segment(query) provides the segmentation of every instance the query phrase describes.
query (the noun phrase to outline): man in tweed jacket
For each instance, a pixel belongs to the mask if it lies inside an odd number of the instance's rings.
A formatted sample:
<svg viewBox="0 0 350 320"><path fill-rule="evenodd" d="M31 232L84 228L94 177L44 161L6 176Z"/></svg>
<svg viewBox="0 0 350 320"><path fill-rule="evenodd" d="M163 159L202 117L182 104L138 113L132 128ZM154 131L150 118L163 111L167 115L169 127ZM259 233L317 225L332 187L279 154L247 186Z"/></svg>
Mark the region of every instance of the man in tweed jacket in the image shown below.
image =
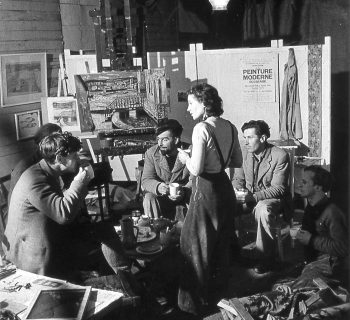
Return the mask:
<svg viewBox="0 0 350 320"><path fill-rule="evenodd" d="M144 211L149 217L158 218L162 216L170 219L174 219L177 205L185 205L189 200L191 189L189 180L190 174L187 168L178 158L178 147L188 148L188 144L181 143L180 139L183 128L177 120L170 119L158 126L156 130L157 140L157 144L146 151L145 156L144 168L142 178L142 185L146 193L145 194L143 203ZM169 195L169 184L174 182L178 183L183 187L176 197Z"/></svg>
<svg viewBox="0 0 350 320"><path fill-rule="evenodd" d="M287 208L287 201L290 197L290 193L288 184L289 172L289 157L287 152L280 148L268 143L267 140L270 136L270 131L267 123L261 120L252 120L242 125L242 130L245 141L245 147L242 151L243 155L243 167L234 171L233 185L235 189L247 188L247 194L240 196L236 196L238 201L245 204L254 213L257 224L256 248L262 254L262 260L255 270L256 272L261 273L269 271L273 266L273 262L276 242L275 239L276 235L273 229L276 223L276 218L283 210Z"/></svg>

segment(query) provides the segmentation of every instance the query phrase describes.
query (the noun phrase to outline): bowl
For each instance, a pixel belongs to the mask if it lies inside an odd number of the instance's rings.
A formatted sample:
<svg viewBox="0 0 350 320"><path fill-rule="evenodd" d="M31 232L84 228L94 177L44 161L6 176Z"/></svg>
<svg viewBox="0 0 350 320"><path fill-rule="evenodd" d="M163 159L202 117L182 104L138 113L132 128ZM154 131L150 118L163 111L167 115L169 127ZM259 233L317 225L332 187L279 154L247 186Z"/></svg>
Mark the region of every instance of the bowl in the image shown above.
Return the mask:
<svg viewBox="0 0 350 320"><path fill-rule="evenodd" d="M156 233L160 232L162 230L166 229L168 227L170 228L173 224L171 220L166 218L161 218L163 217L159 218L153 219L152 225L153 229Z"/></svg>

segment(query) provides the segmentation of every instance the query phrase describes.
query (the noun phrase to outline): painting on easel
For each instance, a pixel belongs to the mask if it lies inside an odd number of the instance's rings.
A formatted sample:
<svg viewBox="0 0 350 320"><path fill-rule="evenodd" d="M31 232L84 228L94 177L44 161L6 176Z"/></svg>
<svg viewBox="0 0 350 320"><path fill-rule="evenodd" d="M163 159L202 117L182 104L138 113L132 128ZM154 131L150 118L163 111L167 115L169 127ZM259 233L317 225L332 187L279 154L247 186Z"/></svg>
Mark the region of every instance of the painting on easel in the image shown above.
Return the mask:
<svg viewBox="0 0 350 320"><path fill-rule="evenodd" d="M151 69L153 70L135 71L119 71L89 74L76 75L75 79L80 116L82 126L96 131L105 135L116 135L127 132L132 133L153 132L156 125L168 117L168 91L166 87L165 69Z"/></svg>

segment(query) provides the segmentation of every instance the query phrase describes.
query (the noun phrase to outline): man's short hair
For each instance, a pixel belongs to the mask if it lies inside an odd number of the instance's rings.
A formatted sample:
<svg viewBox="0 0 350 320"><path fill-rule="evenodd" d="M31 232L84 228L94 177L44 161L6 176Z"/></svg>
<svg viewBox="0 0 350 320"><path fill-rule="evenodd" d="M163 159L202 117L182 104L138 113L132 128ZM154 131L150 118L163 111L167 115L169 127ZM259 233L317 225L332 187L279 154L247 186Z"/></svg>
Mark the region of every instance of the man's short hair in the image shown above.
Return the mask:
<svg viewBox="0 0 350 320"><path fill-rule="evenodd" d="M42 139L39 145L41 157L50 163L54 163L56 156L59 155L66 157L70 153L79 151L81 148L81 143L79 139L73 136L68 132L62 133L54 133Z"/></svg>
<svg viewBox="0 0 350 320"><path fill-rule="evenodd" d="M255 128L256 132L257 135L260 136L265 135L268 139L270 136L270 129L268 125L265 121L261 120L251 120L251 121L244 123L241 129L243 133L245 129L248 129Z"/></svg>
<svg viewBox="0 0 350 320"><path fill-rule="evenodd" d="M38 145L43 138L50 135L50 134L57 133L62 133L62 130L60 126L56 124L52 123L47 123L39 127L34 136L34 142Z"/></svg>
<svg viewBox="0 0 350 320"><path fill-rule="evenodd" d="M304 168L304 171L308 171L314 173L314 175L312 179L314 184L322 187L322 191L324 192L328 192L331 188L333 179L331 173L325 169L320 166L316 165L311 165Z"/></svg>
<svg viewBox="0 0 350 320"><path fill-rule="evenodd" d="M183 127L181 125L177 120L173 119L169 119L159 124L156 128L156 135L158 135L168 130L172 132L173 136L177 137L181 137L182 131L183 131Z"/></svg>

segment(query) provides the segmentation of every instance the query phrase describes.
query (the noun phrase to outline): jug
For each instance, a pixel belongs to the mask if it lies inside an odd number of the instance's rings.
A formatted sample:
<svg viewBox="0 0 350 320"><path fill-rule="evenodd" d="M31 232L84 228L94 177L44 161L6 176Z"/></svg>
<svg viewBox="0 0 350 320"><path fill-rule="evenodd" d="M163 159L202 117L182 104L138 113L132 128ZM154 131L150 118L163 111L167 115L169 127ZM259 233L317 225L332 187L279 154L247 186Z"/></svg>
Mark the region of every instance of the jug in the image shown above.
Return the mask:
<svg viewBox="0 0 350 320"><path fill-rule="evenodd" d="M120 222L121 225L122 241L123 244L126 249L131 249L135 247L137 243L137 239L139 231L138 227L133 225L133 221L131 217L124 217ZM135 231L136 229L136 233L135 235Z"/></svg>

